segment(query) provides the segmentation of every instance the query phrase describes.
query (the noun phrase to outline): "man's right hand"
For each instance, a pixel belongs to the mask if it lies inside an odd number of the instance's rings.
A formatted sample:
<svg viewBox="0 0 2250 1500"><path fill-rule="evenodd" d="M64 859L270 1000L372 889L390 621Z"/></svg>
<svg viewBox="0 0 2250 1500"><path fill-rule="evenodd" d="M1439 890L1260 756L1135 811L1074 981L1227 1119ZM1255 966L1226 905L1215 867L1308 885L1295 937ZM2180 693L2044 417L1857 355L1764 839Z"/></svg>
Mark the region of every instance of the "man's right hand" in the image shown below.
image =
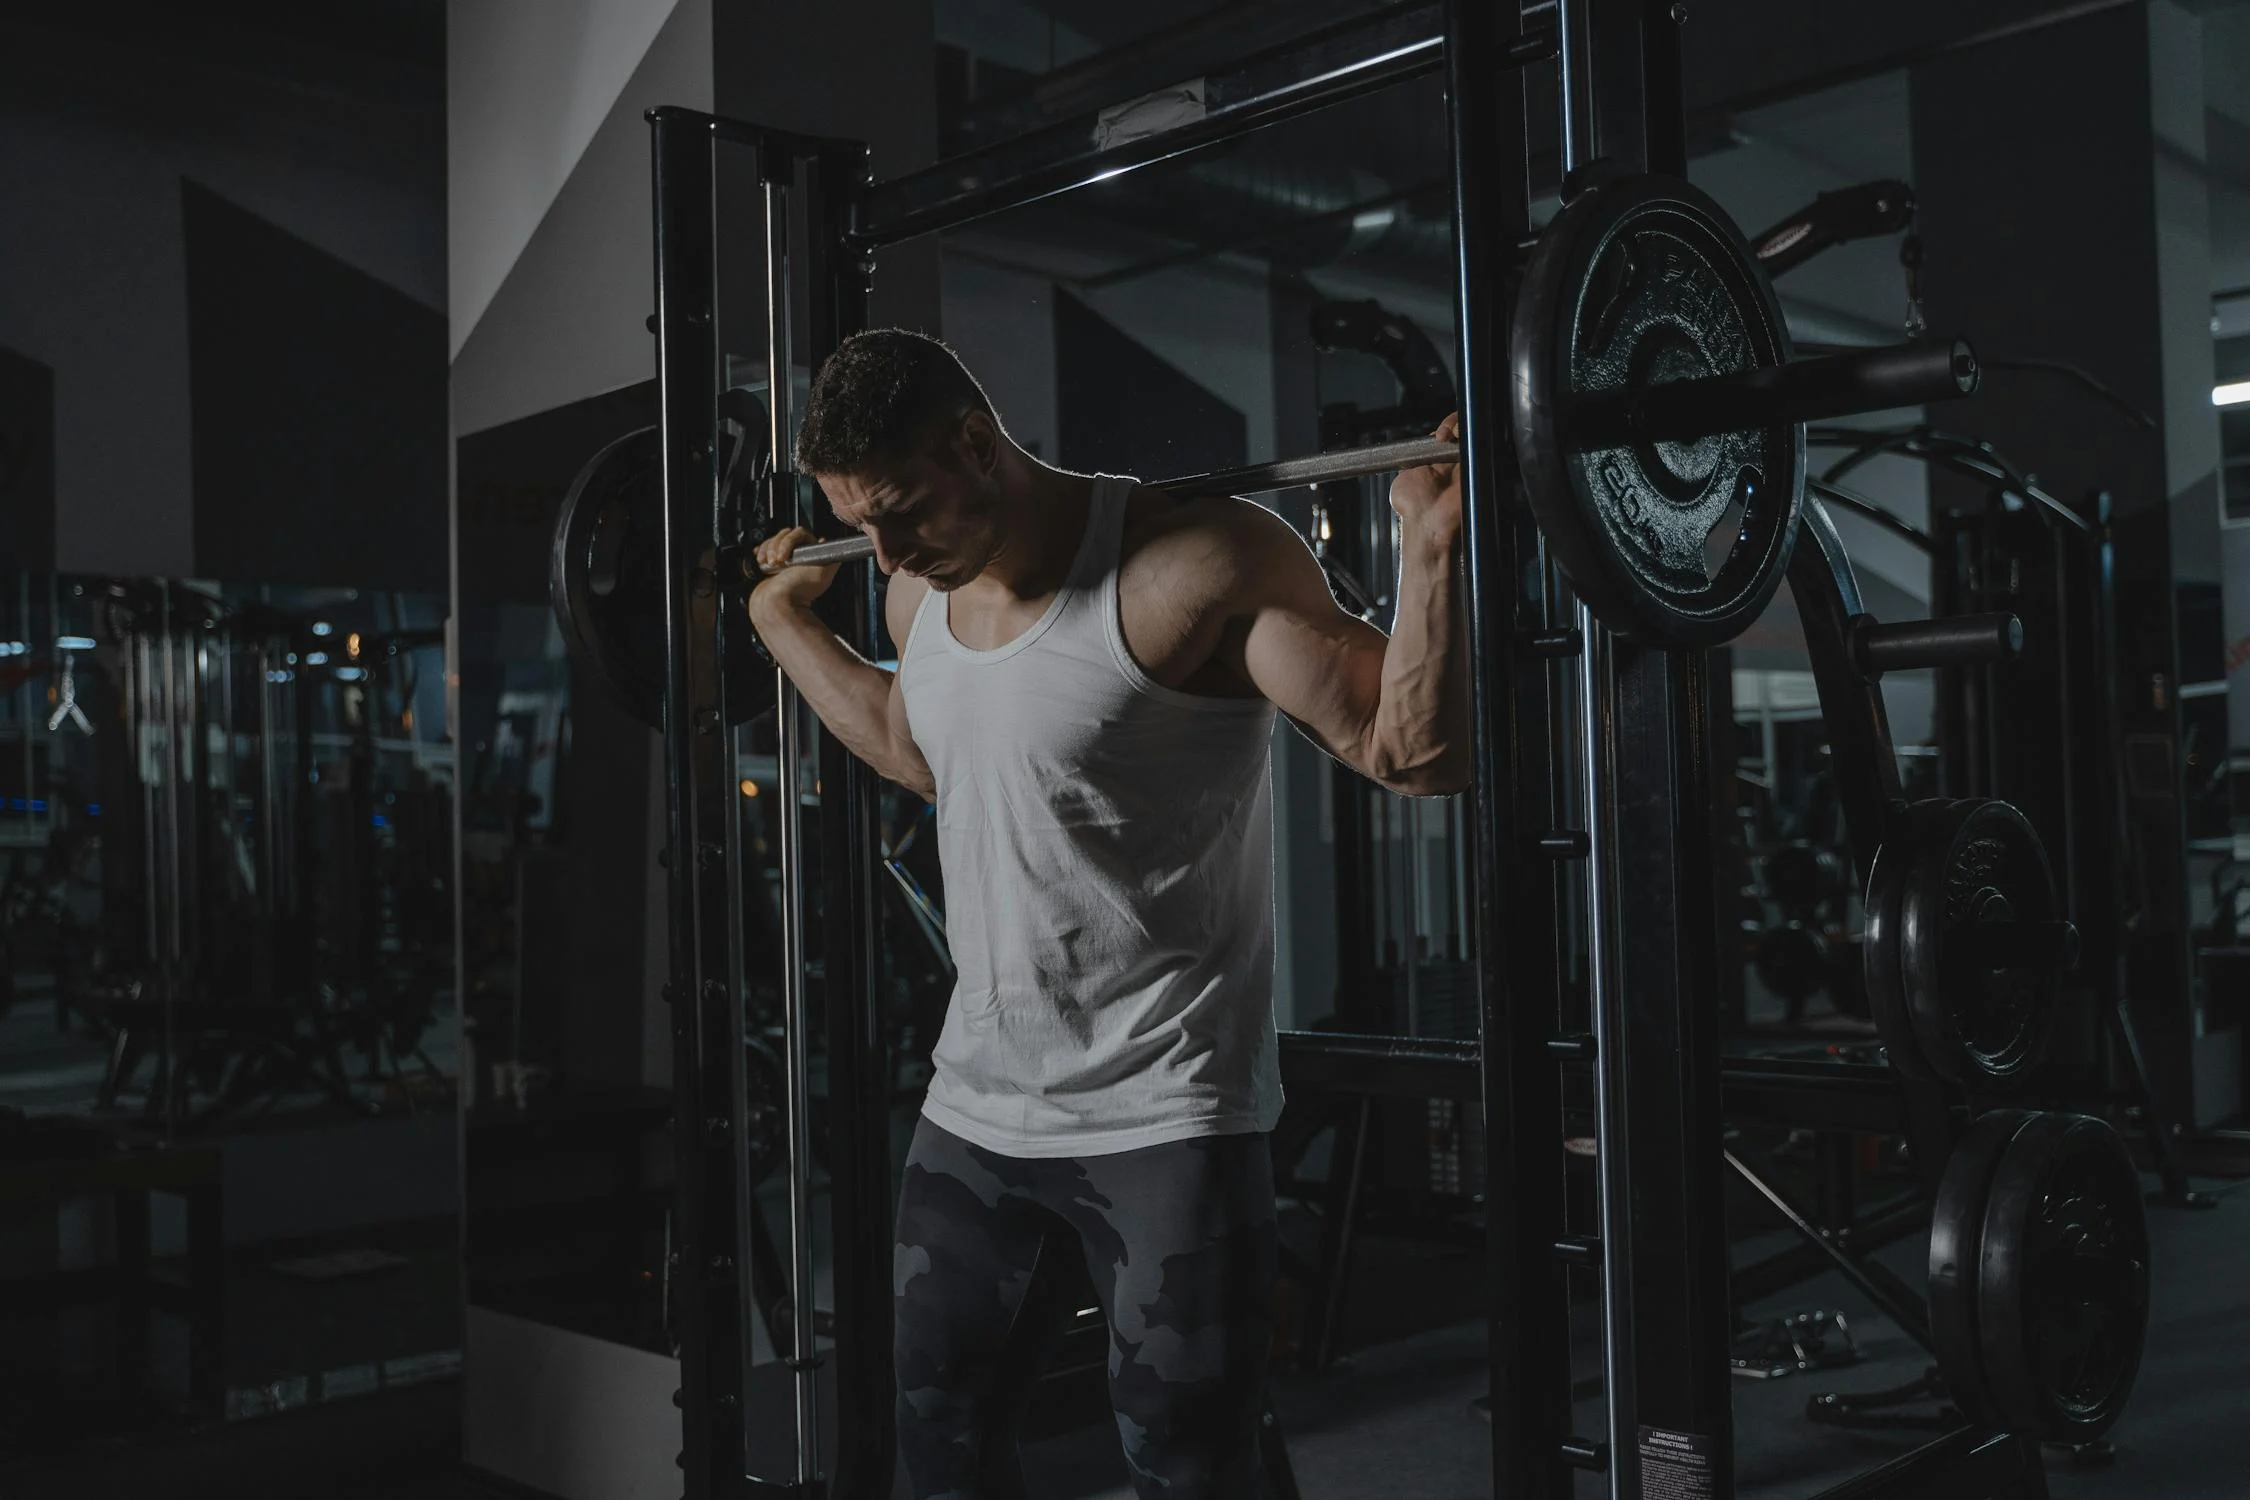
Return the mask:
<svg viewBox="0 0 2250 1500"><path fill-rule="evenodd" d="M753 554L755 567L776 566L750 593L747 610L762 645L827 729L880 774L929 799L935 798L936 783L907 723L897 674L865 659L813 612L813 605L830 586L840 566L784 566L797 549L819 539L809 530L791 527L758 544ZM902 644L911 628L911 610L920 597L919 587L895 587L885 601L890 627Z"/></svg>
<svg viewBox="0 0 2250 1500"><path fill-rule="evenodd" d="M796 548L819 540L815 533L803 527L790 527L759 543L754 555L758 568L774 570L751 591L748 608L754 621L767 611L808 610L828 589L839 572L841 564L821 566L806 565L788 566L788 561Z"/></svg>

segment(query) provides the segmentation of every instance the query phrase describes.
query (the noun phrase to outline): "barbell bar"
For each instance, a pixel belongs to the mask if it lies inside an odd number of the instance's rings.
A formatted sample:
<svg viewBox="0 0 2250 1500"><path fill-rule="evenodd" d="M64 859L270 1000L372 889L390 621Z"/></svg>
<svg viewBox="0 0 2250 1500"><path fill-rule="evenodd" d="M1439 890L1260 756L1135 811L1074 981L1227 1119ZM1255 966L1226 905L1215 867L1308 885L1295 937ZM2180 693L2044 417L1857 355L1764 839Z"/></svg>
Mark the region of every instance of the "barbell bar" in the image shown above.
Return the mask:
<svg viewBox="0 0 2250 1500"><path fill-rule="evenodd" d="M1806 422L1945 401L1973 394L1980 382L1981 369L1971 346L1963 340L1926 340L1874 347L1693 379L1652 384L1587 399L1565 419L1568 438L1579 449L1605 448L1631 442L1691 441L1706 435L1757 426Z"/></svg>
<svg viewBox="0 0 2250 1500"><path fill-rule="evenodd" d="M1154 488L1183 498L1259 494L1306 485L1339 481L1392 471L1459 461L1459 443L1434 439L1417 439L1380 444L1185 476L1152 484ZM875 548L871 538L861 535L813 544L796 550L787 566L839 564L871 557Z"/></svg>
<svg viewBox="0 0 2250 1500"><path fill-rule="evenodd" d="M1592 401L1570 422L1574 442L1589 447L1620 441L1662 441L1783 422L1822 420L1958 397L1976 389L1976 357L1965 342L1932 341L1907 343L1793 361L1740 374L1725 374L1652 386L1625 400ZM1458 443L1419 438L1202 473L1159 482L1151 486L1182 498L1257 494L1460 460ZM796 550L787 566L836 565L873 556L873 540L863 535L816 543Z"/></svg>

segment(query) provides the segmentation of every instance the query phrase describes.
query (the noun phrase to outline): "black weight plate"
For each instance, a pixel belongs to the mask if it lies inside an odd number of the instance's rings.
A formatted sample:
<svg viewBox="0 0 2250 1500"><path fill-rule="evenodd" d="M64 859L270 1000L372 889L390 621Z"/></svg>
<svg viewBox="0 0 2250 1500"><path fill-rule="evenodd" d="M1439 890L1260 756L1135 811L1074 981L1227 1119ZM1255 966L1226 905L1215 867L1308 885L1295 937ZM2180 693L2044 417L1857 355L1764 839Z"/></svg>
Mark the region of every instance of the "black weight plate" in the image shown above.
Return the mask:
<svg viewBox="0 0 2250 1500"><path fill-rule="evenodd" d="M568 491L557 518L550 556L550 601L567 649L575 662L603 683L626 713L650 727L661 729L666 676L661 441L658 428L643 428L612 441L584 466ZM724 618L728 708L731 722L741 722L769 709L777 689L773 672L748 645L749 624L730 608Z"/></svg>
<svg viewBox="0 0 2250 1500"><path fill-rule="evenodd" d="M2061 969L1992 968L1964 962L1957 940L1979 924L2004 921L2051 923L2061 916L2052 874L2041 840L2020 812L2004 801L1974 800L1962 803L1921 849L1900 891L1898 955L1909 1017L1923 1053L1941 1079L2002 1084L2020 1078L2036 1064L2044 1049L2059 995Z"/></svg>
<svg viewBox="0 0 2250 1500"><path fill-rule="evenodd" d="M1977 1303L1982 1361L1992 1402L2008 1430L2056 1443L2085 1444L2103 1436L2121 1415L2137 1375L2147 1334L2150 1250L2139 1175L2120 1136L2108 1123L2084 1115L2037 1115L2010 1142L1994 1174L1980 1240Z"/></svg>
<svg viewBox="0 0 2250 1500"><path fill-rule="evenodd" d="M1988 1428L2001 1426L1999 1413L1990 1400L1982 1352L1978 1305L1982 1235L1992 1180L2010 1141L2034 1116L2023 1110L1989 1112L1975 1122L1947 1160L1934 1203L1928 1263L1928 1301L1933 1350L1952 1399L1970 1419Z"/></svg>
<svg viewBox="0 0 2250 1500"><path fill-rule="evenodd" d="M1657 647L1713 646L1739 634L1759 617L1784 576L1803 504L1803 430L1787 423L1678 442L1637 441L1579 452L1567 433L1583 399L1633 387L1779 365L1791 356L1788 334L1770 286L1735 225L1711 198L1681 180L1640 175L1586 187L1543 230L1526 270L1510 335L1512 431L1527 495L1543 533L1580 596L1606 625L1628 638ZM1731 546L1712 572L1710 541L1737 504L1741 510Z"/></svg>
<svg viewBox="0 0 2250 1500"><path fill-rule="evenodd" d="M1868 1009L1893 1067L1906 1077L1927 1082L1936 1076L1913 1027L1902 973L1899 937L1900 899L1906 879L1934 825L1940 823L1957 804L1949 799L1929 799L1908 806L1890 837L1877 850L1865 896L1866 923L1862 947L1864 985Z"/></svg>

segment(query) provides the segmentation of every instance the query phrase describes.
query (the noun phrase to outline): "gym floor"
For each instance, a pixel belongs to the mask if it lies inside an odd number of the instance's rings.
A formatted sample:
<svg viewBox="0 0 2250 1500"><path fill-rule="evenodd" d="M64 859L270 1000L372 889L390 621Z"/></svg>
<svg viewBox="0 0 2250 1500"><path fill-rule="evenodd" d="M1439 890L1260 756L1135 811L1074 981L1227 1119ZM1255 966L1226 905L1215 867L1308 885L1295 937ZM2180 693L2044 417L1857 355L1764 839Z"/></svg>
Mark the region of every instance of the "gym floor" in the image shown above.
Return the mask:
<svg viewBox="0 0 2250 1500"><path fill-rule="evenodd" d="M193 1431L26 1429L19 1400L0 1487L9 1500L83 1500L84 1496L285 1497L289 1500L454 1500L519 1493L460 1468L460 1387L433 1364L419 1383ZM1468 1255L1371 1237L1356 1264L1349 1358L1323 1373L1280 1376L1274 1394L1306 1500L1388 1493L1425 1500L1465 1500L1488 1493L1489 1426L1472 1404L1484 1389L1482 1320L1431 1325L1432 1309L1473 1299L1476 1268ZM2157 1269L2148 1353L2109 1468L2079 1468L2052 1454L2049 1481L2058 1500L2105 1496L2235 1497L2250 1466L2250 1424L2240 1420L2239 1352L2250 1339L2250 1286L2238 1248L2250 1239L2250 1181L2204 1183L2219 1202L2209 1213L2150 1210ZM310 1283L276 1275L269 1252L230 1275L229 1389L288 1396L281 1371L338 1368L392 1357L444 1327L452 1315L453 1252L442 1225L291 1250L383 1249L401 1262L360 1276ZM1741 1500L1811 1496L1926 1439L1921 1430L1843 1432L1807 1421L1803 1405L1819 1391L1875 1391L1919 1376L1927 1360L1834 1277L1819 1277L1746 1311L1756 1318L1818 1307L1844 1311L1865 1359L1825 1373L1734 1383ZM1026 1465L1041 1500L1131 1500L1112 1431L1094 1424L1031 1445ZM1912 1236L1885 1253L1896 1269L1912 1276L1921 1246ZM1581 1411L1582 1431L1597 1430L1599 1402ZM1588 1339L1581 1366L1597 1362Z"/></svg>

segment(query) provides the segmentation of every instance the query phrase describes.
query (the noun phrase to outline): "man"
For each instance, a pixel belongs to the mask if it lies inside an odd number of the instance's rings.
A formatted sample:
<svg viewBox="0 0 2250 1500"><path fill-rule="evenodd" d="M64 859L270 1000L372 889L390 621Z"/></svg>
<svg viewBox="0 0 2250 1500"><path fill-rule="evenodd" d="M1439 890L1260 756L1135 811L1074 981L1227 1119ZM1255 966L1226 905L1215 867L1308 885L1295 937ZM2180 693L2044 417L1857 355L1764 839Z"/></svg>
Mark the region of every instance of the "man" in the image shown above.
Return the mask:
<svg viewBox="0 0 2250 1500"><path fill-rule="evenodd" d="M900 662L894 675L859 658L813 614L835 568L784 568L754 590L749 610L764 642L829 730L879 773L934 800L956 984L901 1188L894 1278L900 1445L917 1498L1020 1495L1011 1418L1027 1331L1015 1326L1061 1242L1082 1247L1111 1331L1110 1394L1137 1493L1175 1500L1239 1500L1257 1494L1256 1427L1273 1328L1274 1206L1268 1135L1282 1107L1271 999L1273 949L1269 738L1276 709L1341 762L1402 793L1450 793L1469 782L1464 606L1455 561L1462 516L1457 465L1407 471L1393 483L1402 561L1392 637L1340 611L1315 558L1284 521L1244 499L1178 500L1125 479L1056 470L1013 443L973 375L936 339L884 329L849 339L818 373L795 451L842 521L873 538ZM812 534L792 529L763 544L759 561L778 566Z"/></svg>

